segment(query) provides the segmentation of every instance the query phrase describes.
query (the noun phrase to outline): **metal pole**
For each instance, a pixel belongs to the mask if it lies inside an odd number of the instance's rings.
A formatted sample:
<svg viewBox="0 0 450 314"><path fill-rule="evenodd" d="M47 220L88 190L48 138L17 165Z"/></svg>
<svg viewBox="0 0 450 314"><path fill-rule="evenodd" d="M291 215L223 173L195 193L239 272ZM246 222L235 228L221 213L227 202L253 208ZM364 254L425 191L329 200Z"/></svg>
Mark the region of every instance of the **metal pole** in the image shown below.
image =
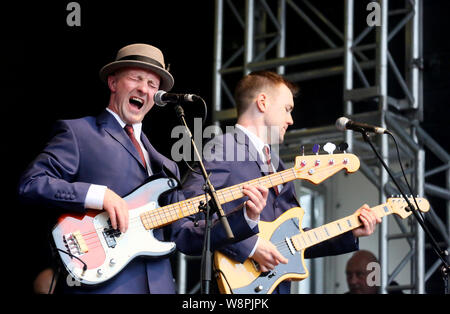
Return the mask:
<svg viewBox="0 0 450 314"><path fill-rule="evenodd" d="M277 47L277 58L283 58L285 57L286 39L286 1L284 0L279 0L278 3L278 21L280 29L279 30L279 36L280 36ZM283 66L278 66L277 69L278 74L283 75L285 74L285 67Z"/></svg>
<svg viewBox="0 0 450 314"><path fill-rule="evenodd" d="M345 17L344 21L345 25L344 48L345 48L344 57L344 93L349 90L353 89L353 54L352 50L353 42L353 26L354 22L353 17L354 4L353 0L345 0ZM353 132L348 129L345 133L345 141L348 145L348 151L353 152ZM353 114L353 104L352 100L346 100L344 106L344 115L348 116Z"/></svg>
<svg viewBox="0 0 450 314"><path fill-rule="evenodd" d="M450 237L450 200L449 198L446 202L447 212L447 233ZM447 190L450 190L450 170L447 170L446 173L446 186Z"/></svg>
<svg viewBox="0 0 450 314"><path fill-rule="evenodd" d="M409 21L406 27L406 40L405 44L406 50L406 80L413 100L412 104L412 108L417 109L418 114L417 118L420 120L423 106L422 97L422 77L417 60L420 60L422 56L421 29L420 23L421 15L421 1L418 0L411 3L414 14L413 18ZM421 294L425 294L425 237L424 232L417 221L415 223L415 230L416 252L413 270L415 279L414 284L416 293ZM416 194L424 197L425 187L424 183L425 177L425 151L420 148L416 155L416 174L415 178ZM418 139L416 133L416 129L414 126L411 131L414 142L418 143Z"/></svg>
<svg viewBox="0 0 450 314"><path fill-rule="evenodd" d="M247 65L251 62L253 58L254 42L254 0L246 0L245 21L245 25L244 58L244 75L251 73Z"/></svg>
<svg viewBox="0 0 450 314"><path fill-rule="evenodd" d="M186 257L183 253L179 252L177 257L178 261L178 269L177 280L178 294L186 294L187 282L187 271L186 273L187 265L187 261Z"/></svg>
<svg viewBox="0 0 450 314"><path fill-rule="evenodd" d="M215 124L219 124L218 120L216 116L216 112L218 112L222 109L221 102L221 75L220 71L222 64L222 44L223 38L222 34L223 26L223 0L216 0L215 4L215 14L214 37L214 49L213 88L213 108L214 106L212 121Z"/></svg>
<svg viewBox="0 0 450 314"><path fill-rule="evenodd" d="M415 280L416 293L421 294L425 294L425 278L424 280L425 272L425 238L424 231L416 220L415 225L416 233L415 237L416 243L416 257L415 266L416 282ZM416 167L416 191L419 196L424 196L424 183L425 161L425 151L421 148L417 154Z"/></svg>
<svg viewBox="0 0 450 314"><path fill-rule="evenodd" d="M385 114L388 108L387 77L387 60L388 42L387 38L388 30L388 0L380 0L380 11L381 25L376 30L377 45L376 76L376 81L379 88L380 94L379 98L380 122L381 127L386 128L385 118ZM385 294L387 293L386 289L388 278L388 247L387 243L388 227L388 221L387 216L382 222L380 228L379 251L381 271L381 285L380 289L381 293ZM380 203L386 203L386 197L384 191L384 187L388 182L388 172L380 165L380 184L379 199ZM381 136L381 154L384 161L388 166L388 140L387 136Z"/></svg>

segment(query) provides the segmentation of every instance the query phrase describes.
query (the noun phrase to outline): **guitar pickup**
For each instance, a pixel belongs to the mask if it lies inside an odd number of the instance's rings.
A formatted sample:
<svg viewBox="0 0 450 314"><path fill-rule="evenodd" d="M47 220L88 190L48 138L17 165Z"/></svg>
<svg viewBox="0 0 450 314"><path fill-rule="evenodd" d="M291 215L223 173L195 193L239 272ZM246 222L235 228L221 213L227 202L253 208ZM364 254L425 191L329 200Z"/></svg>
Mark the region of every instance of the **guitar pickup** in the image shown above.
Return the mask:
<svg viewBox="0 0 450 314"><path fill-rule="evenodd" d="M104 230L102 232L103 235L108 246L108 247L113 248L115 247L117 243L115 238L120 236L121 234L120 230L113 229L111 225L110 219L108 219L109 228L104 228Z"/></svg>
<svg viewBox="0 0 450 314"><path fill-rule="evenodd" d="M292 244L291 239L290 239L287 237L286 236L285 241L292 255L295 255L296 252Z"/></svg>
<svg viewBox="0 0 450 314"><path fill-rule="evenodd" d="M252 263L255 269L255 270L259 272L260 271L260 267L258 263L252 259L249 260L252 262Z"/></svg>

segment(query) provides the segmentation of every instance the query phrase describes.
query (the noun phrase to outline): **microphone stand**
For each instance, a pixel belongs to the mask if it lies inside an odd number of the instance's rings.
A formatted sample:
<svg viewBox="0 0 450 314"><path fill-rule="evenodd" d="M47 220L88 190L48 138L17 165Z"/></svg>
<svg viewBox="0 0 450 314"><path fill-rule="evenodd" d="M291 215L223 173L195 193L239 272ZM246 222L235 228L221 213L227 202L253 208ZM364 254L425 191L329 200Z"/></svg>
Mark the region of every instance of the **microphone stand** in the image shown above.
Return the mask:
<svg viewBox="0 0 450 314"><path fill-rule="evenodd" d="M188 135L189 135L194 152L199 162L200 167L205 183L203 187L205 194L206 203L200 202L199 210L205 212L205 231L203 247L201 269L202 285L201 294L210 294L210 287L212 266L211 259L211 246L210 239L212 224L212 214L216 212L225 230L227 237L230 241L234 239L234 236L224 213L213 185L211 183L194 140L185 119L184 110L178 103L175 107L176 114L184 126ZM209 202L207 199L207 193L211 198Z"/></svg>
<svg viewBox="0 0 450 314"><path fill-rule="evenodd" d="M448 287L448 283L450 272L450 267L445 258L448 254L447 250L441 250L439 246L429 230L426 226L424 222L417 212L414 206L410 202L403 192L387 165L376 149L371 141L367 131L359 127L358 131L362 133L364 139L371 147L394 183L402 196L405 200L408 206L406 208L407 211L412 211L412 213L415 218L427 235L431 241L432 246L434 250L444 265L441 267L441 271L444 282L445 288L445 294L449 294Z"/></svg>

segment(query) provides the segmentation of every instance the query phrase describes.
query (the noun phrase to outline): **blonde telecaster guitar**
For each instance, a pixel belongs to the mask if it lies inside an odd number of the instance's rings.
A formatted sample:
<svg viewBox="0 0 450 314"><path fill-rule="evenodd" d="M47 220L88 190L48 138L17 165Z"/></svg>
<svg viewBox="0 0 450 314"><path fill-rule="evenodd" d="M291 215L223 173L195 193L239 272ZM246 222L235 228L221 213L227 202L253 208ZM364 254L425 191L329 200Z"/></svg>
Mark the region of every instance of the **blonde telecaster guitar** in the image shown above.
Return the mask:
<svg viewBox="0 0 450 314"><path fill-rule="evenodd" d="M304 211L298 206L285 212L273 222L259 222L259 236L272 242L288 260L288 264L279 264L272 271L263 273L258 269L258 265L252 260L248 259L242 264L217 251L215 252L214 259L215 268L219 271L217 280L220 291L227 294L264 294L271 293L279 283L286 279L303 280L309 275L304 262L304 250L321 242L337 236L362 225L357 215L354 214L311 230L305 231L301 230L301 224ZM404 219L412 213L405 210L407 203L401 198L389 198L386 203L373 207L377 215L381 217L394 213ZM423 198L417 198L419 209L423 212L428 211L430 206L427 200Z"/></svg>
<svg viewBox="0 0 450 314"><path fill-rule="evenodd" d="M138 256L159 257L172 253L175 249L175 244L171 242L163 242L156 239L153 235L153 229L167 225L182 218L195 214L199 211L199 205L206 199L203 195L165 206L160 207L158 203L159 196L174 188L177 184L175 180L168 178L150 178L152 179L124 198L129 207L129 229L125 234L112 228L107 212L89 211L83 215L76 215L68 214L60 217L52 232L54 242L65 268L75 280L82 284L89 285L96 285L112 278L119 272L133 259ZM261 185L268 188L297 179L308 180L316 185L344 168L350 173L357 171L360 165L359 159L355 155L343 153L339 154L313 155L296 157L295 166L286 170L216 191L219 201L223 204L243 197L242 189L244 185Z"/></svg>

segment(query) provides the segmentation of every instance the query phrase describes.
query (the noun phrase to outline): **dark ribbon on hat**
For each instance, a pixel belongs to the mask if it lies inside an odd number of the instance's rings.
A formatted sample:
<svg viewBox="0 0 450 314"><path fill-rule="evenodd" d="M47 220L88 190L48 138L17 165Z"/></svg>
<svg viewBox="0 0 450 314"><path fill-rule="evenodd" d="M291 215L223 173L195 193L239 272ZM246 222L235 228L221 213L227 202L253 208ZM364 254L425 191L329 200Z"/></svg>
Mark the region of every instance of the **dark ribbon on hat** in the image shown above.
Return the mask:
<svg viewBox="0 0 450 314"><path fill-rule="evenodd" d="M128 60L145 62L150 64L155 65L159 67L164 69L163 65L157 61L151 58L139 55L129 55L116 60L117 61Z"/></svg>

